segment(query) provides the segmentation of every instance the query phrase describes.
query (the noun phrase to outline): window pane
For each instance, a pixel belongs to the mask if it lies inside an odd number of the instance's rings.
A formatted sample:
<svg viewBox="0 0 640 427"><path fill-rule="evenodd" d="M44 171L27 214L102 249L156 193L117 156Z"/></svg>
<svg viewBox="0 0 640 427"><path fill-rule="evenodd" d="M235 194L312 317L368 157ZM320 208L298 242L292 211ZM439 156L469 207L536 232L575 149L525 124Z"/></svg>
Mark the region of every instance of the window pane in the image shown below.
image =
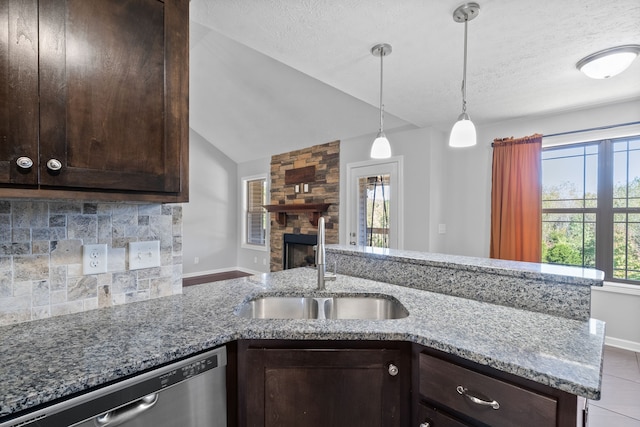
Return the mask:
<svg viewBox="0 0 640 427"><path fill-rule="evenodd" d="M246 181L246 190L247 198L246 203L247 207L246 218L246 243L251 244L264 246L266 244L265 240L266 236L266 228L268 217L265 208L263 207L266 203L266 179L258 179L254 180Z"/></svg>
<svg viewBox="0 0 640 427"><path fill-rule="evenodd" d="M265 245L265 213L247 213L247 243L251 244L260 245Z"/></svg>
<svg viewBox="0 0 640 427"><path fill-rule="evenodd" d="M615 150L613 170L614 176L614 207L618 208L627 207L640 207L640 149L629 150L629 145L626 140L614 143Z"/></svg>
<svg viewBox="0 0 640 427"><path fill-rule="evenodd" d="M360 234L361 244L368 246L388 248L389 244L390 222L390 211L389 207L391 191L390 179L390 175L378 175L380 176L363 177L359 179L360 198L359 221Z"/></svg>
<svg viewBox="0 0 640 427"><path fill-rule="evenodd" d="M640 219L638 214L632 214L628 215L622 214L616 214L614 226L614 278L630 280L640 280Z"/></svg>
<svg viewBox="0 0 640 427"><path fill-rule="evenodd" d="M595 214L591 214L571 213L565 214L543 214L542 232L543 236L542 249L542 261L557 264L584 266L591 267L595 266Z"/></svg>
<svg viewBox="0 0 640 427"><path fill-rule="evenodd" d="M542 165L543 209L556 208L597 208L597 185L598 163L596 153L586 154L586 147L571 147L562 149L555 149L549 152L544 152Z"/></svg>

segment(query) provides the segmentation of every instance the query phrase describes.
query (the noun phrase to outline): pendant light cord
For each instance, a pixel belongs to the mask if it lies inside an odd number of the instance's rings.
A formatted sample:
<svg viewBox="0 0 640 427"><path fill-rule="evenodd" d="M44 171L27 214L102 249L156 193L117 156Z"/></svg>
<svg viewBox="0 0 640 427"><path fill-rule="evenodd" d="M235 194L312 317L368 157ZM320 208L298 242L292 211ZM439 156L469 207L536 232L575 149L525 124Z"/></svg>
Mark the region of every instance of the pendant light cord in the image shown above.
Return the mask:
<svg viewBox="0 0 640 427"><path fill-rule="evenodd" d="M385 52L384 47L381 47L380 50L380 132L383 132L383 108L384 110L383 103L383 57L385 56Z"/></svg>
<svg viewBox="0 0 640 427"><path fill-rule="evenodd" d="M466 113L466 85L467 63L467 33L468 19L468 15L465 14L464 29L464 50L463 73L463 78L461 92L462 90L462 107L463 113Z"/></svg>

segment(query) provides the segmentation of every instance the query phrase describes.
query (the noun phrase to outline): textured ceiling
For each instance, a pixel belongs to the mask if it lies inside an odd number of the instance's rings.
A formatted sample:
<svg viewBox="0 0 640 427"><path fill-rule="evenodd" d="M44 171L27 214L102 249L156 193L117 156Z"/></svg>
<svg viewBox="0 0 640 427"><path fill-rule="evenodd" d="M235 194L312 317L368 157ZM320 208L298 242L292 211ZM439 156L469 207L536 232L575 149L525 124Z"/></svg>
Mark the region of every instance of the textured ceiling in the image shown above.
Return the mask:
<svg viewBox="0 0 640 427"><path fill-rule="evenodd" d="M431 126L446 132L460 113L464 25L454 22L452 12L463 2L455 0L191 0L191 127L238 163L332 140L376 133L378 125L379 59L370 55L371 46L383 42L391 44L394 52L384 60L385 130ZM590 80L574 68L577 60L598 50L624 44L640 44L640 3L636 0L540 0L532 3L519 0L480 0L480 15L469 24L467 92L468 112L477 125L533 115L539 115L640 98L640 60L625 73L607 80Z"/></svg>

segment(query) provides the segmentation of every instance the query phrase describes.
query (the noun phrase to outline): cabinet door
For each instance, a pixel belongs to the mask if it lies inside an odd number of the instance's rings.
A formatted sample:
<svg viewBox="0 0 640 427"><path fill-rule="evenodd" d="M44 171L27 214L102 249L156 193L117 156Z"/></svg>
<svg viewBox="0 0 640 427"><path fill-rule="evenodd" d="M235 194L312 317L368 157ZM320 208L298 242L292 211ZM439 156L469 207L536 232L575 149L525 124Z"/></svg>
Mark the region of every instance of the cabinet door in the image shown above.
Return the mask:
<svg viewBox="0 0 640 427"><path fill-rule="evenodd" d="M186 166L188 78L188 0L103 0L97 1L75 0L40 0L39 18L40 30L40 184L46 186L176 193L181 191L181 165Z"/></svg>
<svg viewBox="0 0 640 427"><path fill-rule="evenodd" d="M1 0L0 5L0 184L37 184L38 174L38 42L37 0ZM18 166L17 161L20 157L23 167ZM29 159L34 165L28 166Z"/></svg>
<svg viewBox="0 0 640 427"><path fill-rule="evenodd" d="M248 426L316 426L320 427L363 426L401 426L401 400L409 401L409 392L402 390L402 375L409 375L408 368L400 364L401 350L375 350L357 349L335 350L251 349L247 351L248 376L246 417ZM399 363L399 374L394 376L389 373L389 363Z"/></svg>

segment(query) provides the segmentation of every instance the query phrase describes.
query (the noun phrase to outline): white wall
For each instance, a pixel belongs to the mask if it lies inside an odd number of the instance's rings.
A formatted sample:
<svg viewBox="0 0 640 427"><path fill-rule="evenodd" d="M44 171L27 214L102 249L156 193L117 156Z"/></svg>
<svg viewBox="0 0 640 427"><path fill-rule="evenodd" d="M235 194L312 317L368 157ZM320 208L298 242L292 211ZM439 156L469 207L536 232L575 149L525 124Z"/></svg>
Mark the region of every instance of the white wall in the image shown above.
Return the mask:
<svg viewBox="0 0 640 427"><path fill-rule="evenodd" d="M237 201L237 167L235 163L197 133L190 128L190 169L189 173L190 193L190 202L183 204L183 272L185 276L226 271L235 267L237 262L237 215L236 211ZM199 263L193 262L197 256Z"/></svg>
<svg viewBox="0 0 640 427"><path fill-rule="evenodd" d="M237 190L238 198L236 207L238 219L238 225L237 230L238 236L237 265L239 269L249 272L269 272L270 267L269 262L269 229L267 229L266 244L264 250L258 250L242 247L240 240L242 237L242 228L243 202L242 197L243 193L242 182L243 178L259 175L264 175L267 179L267 192L269 192L270 176L270 158L266 158L238 164L237 171Z"/></svg>

